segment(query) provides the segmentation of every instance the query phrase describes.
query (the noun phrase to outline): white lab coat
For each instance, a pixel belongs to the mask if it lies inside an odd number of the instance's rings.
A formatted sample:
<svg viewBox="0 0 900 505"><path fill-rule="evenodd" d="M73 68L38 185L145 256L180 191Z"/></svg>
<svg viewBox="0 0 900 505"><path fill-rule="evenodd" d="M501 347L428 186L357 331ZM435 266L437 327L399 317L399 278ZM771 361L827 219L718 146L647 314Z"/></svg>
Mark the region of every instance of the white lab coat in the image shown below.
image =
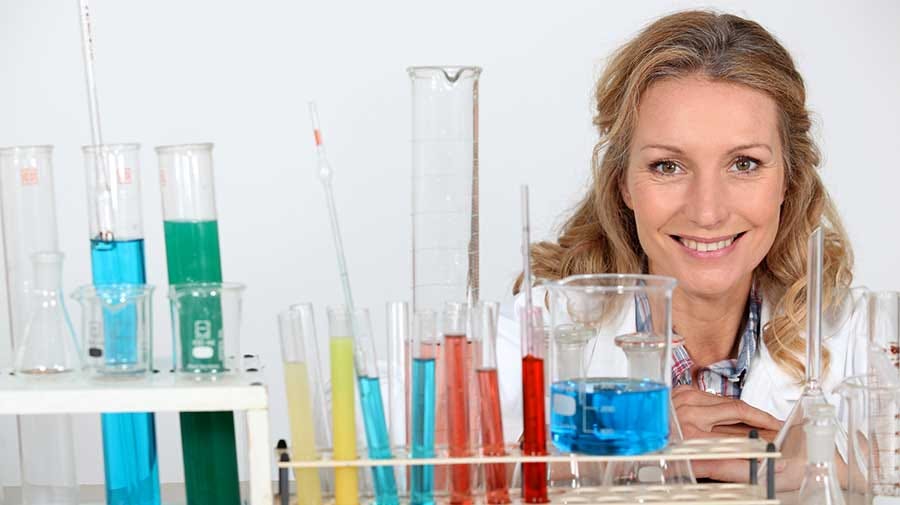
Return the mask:
<svg viewBox="0 0 900 505"><path fill-rule="evenodd" d="M826 347L830 350L830 363L821 386L828 402L838 408L839 418L845 420L846 416L835 388L844 378L866 373L866 315L864 289L860 288L850 291L838 308L823 315L823 332ZM521 357L518 315L524 307L524 296L520 293L513 302L502 305L498 330L498 355L501 393L504 413L504 431L507 440L515 440L522 431L521 372ZM756 353L751 359L750 366L740 398L752 406L769 413L780 420L785 420L801 395L802 386L774 362L761 338ZM599 372L604 376L624 376L626 372L625 354L609 339L602 339L594 350L590 368ZM625 317L619 335L634 332L634 318ZM761 315L761 329L770 319L770 306L764 299ZM533 288L533 300L543 301L546 293L545 288ZM839 450L845 455L846 442L841 434L836 441ZM547 324L547 312L545 308L544 315Z"/></svg>

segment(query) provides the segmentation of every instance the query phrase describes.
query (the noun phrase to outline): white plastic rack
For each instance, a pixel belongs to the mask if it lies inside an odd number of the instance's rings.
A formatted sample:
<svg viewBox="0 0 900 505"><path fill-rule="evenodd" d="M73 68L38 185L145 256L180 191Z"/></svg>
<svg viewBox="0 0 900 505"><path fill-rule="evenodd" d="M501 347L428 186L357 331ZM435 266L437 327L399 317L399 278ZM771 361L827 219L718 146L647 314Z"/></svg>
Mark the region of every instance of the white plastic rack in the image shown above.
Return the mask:
<svg viewBox="0 0 900 505"><path fill-rule="evenodd" d="M4 371L0 376L0 415L12 415L82 413L245 411L248 437L249 481L250 505L271 505L273 498L270 478L271 466L269 443L268 395L261 373L252 371L223 375L213 380L198 381L182 374L167 372L154 373L137 378L74 375L32 377L20 376Z"/></svg>
<svg viewBox="0 0 900 505"><path fill-rule="evenodd" d="M561 454L542 456L525 456L516 448L510 447L506 456L477 456L462 458L441 457L425 459L413 459L396 452L393 459L332 460L329 453L323 453L321 459L309 461L288 461L288 451L279 450L279 493L275 502L281 505L292 504L289 489L289 470L295 468L321 468L391 466L472 464L477 465L496 463L516 464L536 462L559 463L621 462L743 459L752 460L751 468L755 468L755 462L760 459L773 460L782 457L771 445L760 439L726 438L690 440L672 444L661 452L631 456L600 456L576 454ZM781 503L775 497L774 465L769 465L765 486L757 484L702 484L607 486L583 487L568 489L549 487L550 503L577 504L628 504L713 505L772 505ZM515 489L510 489L512 503L522 503ZM751 470L751 479L755 479L756 472Z"/></svg>

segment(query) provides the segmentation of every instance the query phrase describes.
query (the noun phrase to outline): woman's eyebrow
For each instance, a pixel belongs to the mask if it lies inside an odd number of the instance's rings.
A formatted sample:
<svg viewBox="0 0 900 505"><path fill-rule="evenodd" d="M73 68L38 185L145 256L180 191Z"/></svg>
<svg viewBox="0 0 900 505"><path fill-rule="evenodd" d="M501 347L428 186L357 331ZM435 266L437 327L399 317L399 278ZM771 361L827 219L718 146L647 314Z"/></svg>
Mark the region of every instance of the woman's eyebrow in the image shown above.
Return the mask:
<svg viewBox="0 0 900 505"><path fill-rule="evenodd" d="M727 154L733 154L740 151L755 148L763 148L767 150L772 154L773 150L769 144L758 142L753 143L749 143L736 146L729 150ZM683 150L676 146L663 144L649 144L641 147L640 150L657 149L668 151L677 154L684 154Z"/></svg>

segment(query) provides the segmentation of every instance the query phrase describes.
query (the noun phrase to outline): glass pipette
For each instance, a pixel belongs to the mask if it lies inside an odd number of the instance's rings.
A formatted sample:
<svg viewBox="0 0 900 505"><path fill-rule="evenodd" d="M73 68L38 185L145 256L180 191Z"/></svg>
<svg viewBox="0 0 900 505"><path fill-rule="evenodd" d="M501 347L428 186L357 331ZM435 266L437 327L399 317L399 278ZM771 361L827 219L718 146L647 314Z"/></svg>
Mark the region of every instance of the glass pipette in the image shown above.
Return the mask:
<svg viewBox="0 0 900 505"><path fill-rule="evenodd" d="M318 176L325 190L327 204L338 265L345 303L349 311L353 313L354 307L349 278L336 209L332 183L333 171L327 158L320 127L319 119L315 102L308 103L316 147L317 154Z"/></svg>
<svg viewBox="0 0 900 505"><path fill-rule="evenodd" d="M96 148L93 158L95 165L94 169L97 174L97 180L102 189L96 192L96 215L99 232L98 239L104 241L110 241L114 240L112 209L114 205L110 179L107 169L103 149L102 131L100 122L99 103L94 72L94 54L93 35L90 10L88 0L78 0L79 7L82 49L87 92L92 143Z"/></svg>
<svg viewBox="0 0 900 505"><path fill-rule="evenodd" d="M532 302L532 277L530 261L530 218L528 185L521 185L522 226L523 285L525 293L526 306L521 318L523 405L523 437L522 450L524 455L546 455L546 425L544 385L544 334L540 307L535 309ZM522 500L527 503L548 503L547 486L547 463L522 463Z"/></svg>
<svg viewBox="0 0 900 505"><path fill-rule="evenodd" d="M368 321L358 322L354 307L348 272L337 215L332 182L333 171L327 159L316 106L314 102L308 103L317 153L318 176L324 187L345 302L350 318L351 330L354 341L354 360L369 452L369 456L374 459L387 459L392 457L388 433L380 390L380 381L378 376L375 349ZM376 491L376 505L391 505L398 502L393 466L376 466L372 468Z"/></svg>

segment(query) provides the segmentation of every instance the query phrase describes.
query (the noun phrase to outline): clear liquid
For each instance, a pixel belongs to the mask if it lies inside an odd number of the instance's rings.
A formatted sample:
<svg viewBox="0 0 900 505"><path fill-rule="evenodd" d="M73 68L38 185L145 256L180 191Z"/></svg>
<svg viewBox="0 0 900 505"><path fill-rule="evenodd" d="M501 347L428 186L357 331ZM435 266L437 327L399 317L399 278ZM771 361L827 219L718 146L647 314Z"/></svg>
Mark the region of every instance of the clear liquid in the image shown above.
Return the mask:
<svg viewBox="0 0 900 505"><path fill-rule="evenodd" d="M554 445L562 451L602 455L635 455L660 450L666 446L669 434L668 389L665 385L652 381L623 378L591 378L556 382L551 386L551 434Z"/></svg>
<svg viewBox="0 0 900 505"><path fill-rule="evenodd" d="M369 455L373 459L388 459L392 457L388 430L386 425L380 383L378 377L358 377L359 384L360 404L362 409ZM372 468L376 497L376 505L394 505L398 504L397 488L393 466L377 466Z"/></svg>
<svg viewBox="0 0 900 505"><path fill-rule="evenodd" d="M107 503L113 505L159 505L160 493L155 432L155 419L153 413L134 413L130 414L101 414L103 437L105 484ZM144 240L136 240L107 242L91 240L91 257L93 281L95 285L114 284L145 284ZM102 359L110 366L127 366L137 361L136 337L137 325L135 309L130 307L116 312L104 313L104 327L109 331L119 332L105 340Z"/></svg>
<svg viewBox="0 0 900 505"><path fill-rule="evenodd" d="M412 363L411 434L412 458L432 458L435 454L435 404L436 400L435 381L435 358L413 358ZM411 490L411 505L431 505L435 504L434 495L434 467L430 465L412 466L410 470Z"/></svg>

